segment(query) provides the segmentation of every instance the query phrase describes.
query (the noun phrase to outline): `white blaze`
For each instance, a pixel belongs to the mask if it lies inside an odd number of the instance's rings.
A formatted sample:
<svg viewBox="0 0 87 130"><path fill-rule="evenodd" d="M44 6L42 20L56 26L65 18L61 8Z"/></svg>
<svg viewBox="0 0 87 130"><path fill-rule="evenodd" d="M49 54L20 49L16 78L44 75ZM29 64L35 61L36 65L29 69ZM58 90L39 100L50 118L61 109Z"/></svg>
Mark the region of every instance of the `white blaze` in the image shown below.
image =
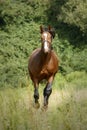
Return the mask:
<svg viewBox="0 0 87 130"><path fill-rule="evenodd" d="M45 52L48 52L49 49L47 43L47 33L44 33L45 40L44 44L44 48Z"/></svg>
<svg viewBox="0 0 87 130"><path fill-rule="evenodd" d="M47 40L47 33L44 33L45 40Z"/></svg>

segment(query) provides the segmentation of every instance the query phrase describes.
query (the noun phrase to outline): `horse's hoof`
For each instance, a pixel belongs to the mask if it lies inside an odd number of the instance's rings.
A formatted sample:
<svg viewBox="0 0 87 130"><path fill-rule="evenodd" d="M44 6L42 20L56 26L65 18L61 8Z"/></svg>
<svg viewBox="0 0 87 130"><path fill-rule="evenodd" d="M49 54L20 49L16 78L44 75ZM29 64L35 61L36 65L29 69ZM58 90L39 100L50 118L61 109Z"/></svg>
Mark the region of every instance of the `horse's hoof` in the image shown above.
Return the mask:
<svg viewBox="0 0 87 130"><path fill-rule="evenodd" d="M39 107L40 109L40 103L39 102L34 104L34 108L38 109Z"/></svg>
<svg viewBox="0 0 87 130"><path fill-rule="evenodd" d="M44 105L42 108L42 111L46 111L48 109L48 105Z"/></svg>

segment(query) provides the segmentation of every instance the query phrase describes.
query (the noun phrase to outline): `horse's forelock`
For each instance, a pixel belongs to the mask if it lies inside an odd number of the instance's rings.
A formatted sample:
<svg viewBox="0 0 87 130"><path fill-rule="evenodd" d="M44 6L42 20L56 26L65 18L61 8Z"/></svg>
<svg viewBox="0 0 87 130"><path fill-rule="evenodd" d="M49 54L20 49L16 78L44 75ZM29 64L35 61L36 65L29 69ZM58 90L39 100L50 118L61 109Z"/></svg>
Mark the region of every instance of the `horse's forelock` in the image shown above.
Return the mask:
<svg viewBox="0 0 87 130"><path fill-rule="evenodd" d="M52 36L54 39L55 35L55 30L56 29L52 28L50 30L46 27L43 27L43 32L49 32Z"/></svg>
<svg viewBox="0 0 87 130"><path fill-rule="evenodd" d="M56 29L52 28L49 30L48 28L44 28L44 32L45 31L49 32L52 36L54 39L55 35L55 30Z"/></svg>

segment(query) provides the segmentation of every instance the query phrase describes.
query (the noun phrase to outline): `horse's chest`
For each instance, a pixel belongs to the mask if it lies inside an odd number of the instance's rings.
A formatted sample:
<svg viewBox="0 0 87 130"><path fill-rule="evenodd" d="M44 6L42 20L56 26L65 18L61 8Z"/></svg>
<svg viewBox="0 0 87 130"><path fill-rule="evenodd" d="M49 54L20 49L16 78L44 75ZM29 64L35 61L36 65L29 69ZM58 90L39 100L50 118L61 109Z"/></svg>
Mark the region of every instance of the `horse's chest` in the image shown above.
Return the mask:
<svg viewBox="0 0 87 130"><path fill-rule="evenodd" d="M40 75L47 75L45 76L50 75L51 71L47 65L43 67L40 72Z"/></svg>
<svg viewBox="0 0 87 130"><path fill-rule="evenodd" d="M39 74L38 77L41 79L39 80L46 79L48 78L50 74L47 69L42 69Z"/></svg>
<svg viewBox="0 0 87 130"><path fill-rule="evenodd" d="M47 75L48 73L47 69L42 69L40 73L42 76L43 74Z"/></svg>

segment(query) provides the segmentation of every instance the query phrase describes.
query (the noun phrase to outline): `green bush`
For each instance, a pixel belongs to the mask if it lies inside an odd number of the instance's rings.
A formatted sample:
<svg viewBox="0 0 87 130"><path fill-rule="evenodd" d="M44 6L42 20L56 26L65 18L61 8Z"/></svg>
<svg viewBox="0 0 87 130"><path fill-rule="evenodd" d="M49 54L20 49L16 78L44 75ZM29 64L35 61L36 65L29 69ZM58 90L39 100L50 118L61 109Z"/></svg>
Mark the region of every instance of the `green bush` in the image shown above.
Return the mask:
<svg viewBox="0 0 87 130"><path fill-rule="evenodd" d="M39 32L38 28L39 29L38 25L34 23L28 24L27 23L23 25L23 27L21 26L17 28L18 27L13 26L8 28L9 32L8 33L3 31L1 31L0 40L0 62L1 60L0 65L1 72L0 70L1 87L4 86L4 83L9 84L13 86L18 86L18 84L26 84L25 80L28 75L28 58L32 51L39 46L40 46L40 43L38 41L38 37L37 35ZM35 25L36 29L34 27ZM32 39L35 38L35 40Z"/></svg>
<svg viewBox="0 0 87 130"><path fill-rule="evenodd" d="M59 72L66 75L74 71L81 71L83 70L87 72L87 50L86 39L83 37L80 38L79 33L75 33L77 35L77 39L75 39L74 35L75 29L74 27L73 30L70 30L70 27L72 28L71 24L65 28L64 24L62 24L62 29L59 23L55 19L56 16L57 18L57 9L58 9L60 14L61 7L60 9L56 7L60 7L65 5L65 0L61 2L60 0L54 0L49 2L49 1L44 0L43 2L40 0L24 0L26 1L22 0L16 1L18 0L12 1L9 0L5 1L0 1L0 87L9 86L15 86L13 87L21 86L21 87L25 86L28 82L28 59L33 50L39 47L40 47L41 43L40 36L40 32L39 28L41 24L46 24L48 27L49 23L50 23L56 27L56 33L58 34L53 41L52 45L58 56L60 64L59 65ZM69 36L64 38L64 34L66 37L67 33L66 30L69 30L68 33L70 33L72 38L71 37L71 42ZM75 46L77 40L78 46ZM51 16L52 20L48 20ZM74 44L70 44L72 43L72 40ZM57 6L54 8L54 5ZM53 13L53 18L52 15L52 11ZM80 48L79 44L81 44ZM51 9L49 8L52 7Z"/></svg>
<svg viewBox="0 0 87 130"><path fill-rule="evenodd" d="M61 12L59 16L58 17L58 21L59 19L68 24L74 25L78 27L79 29L80 27L80 30L86 33L87 31L87 21L86 23L87 19L87 1L85 0L79 0L81 1L77 0L68 0L61 8Z"/></svg>

